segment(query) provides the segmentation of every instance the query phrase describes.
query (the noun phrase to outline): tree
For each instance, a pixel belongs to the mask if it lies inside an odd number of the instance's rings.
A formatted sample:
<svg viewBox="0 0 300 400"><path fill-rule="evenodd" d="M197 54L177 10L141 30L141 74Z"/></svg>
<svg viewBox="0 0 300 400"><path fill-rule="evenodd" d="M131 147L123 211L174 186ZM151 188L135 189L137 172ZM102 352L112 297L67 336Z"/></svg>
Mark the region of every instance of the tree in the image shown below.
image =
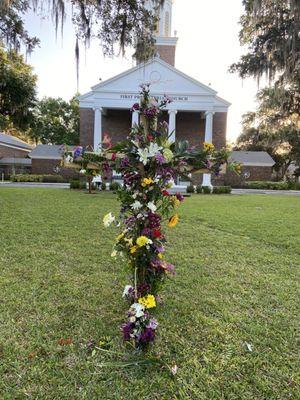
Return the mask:
<svg viewBox="0 0 300 400"><path fill-rule="evenodd" d="M18 129L25 131L29 126L33 119L33 115L32 110L35 105L36 99L36 85L37 77L33 74L33 70L31 66L25 63L23 57L19 55L13 50L6 51L3 47L0 47L0 129L5 130L13 126Z"/></svg>
<svg viewBox="0 0 300 400"><path fill-rule="evenodd" d="M35 37L31 37L25 28L22 18L25 13L29 11L29 2L26 0L12 0L9 7L5 4L0 3L0 42L4 43L9 48L19 52L22 46L24 46L27 53L31 53L35 47L39 44L39 39Z"/></svg>
<svg viewBox="0 0 300 400"><path fill-rule="evenodd" d="M153 33L156 27L157 21L156 8L165 0L151 0L154 7L152 8L147 7L148 0L48 0L48 2L37 0L4 0L2 7L2 20L9 13L15 12L18 16L13 20L23 26L23 21L20 16L28 12L30 4L34 11L38 11L48 15L50 9L54 22L56 31L61 24L62 29L66 14L67 5L71 3L73 12L72 20L76 28L76 34L77 38L76 51L77 61L79 56L79 41L83 41L87 46L91 38L97 38L100 40L104 54L110 56L115 53L115 44L119 44L121 50L123 53L126 46L134 46L137 50L136 57L142 60L150 57L154 52L154 44ZM7 34L6 41L9 43L15 43L14 29L6 29ZM47 2L48 8L44 7Z"/></svg>
<svg viewBox="0 0 300 400"><path fill-rule="evenodd" d="M281 106L284 101L286 94L284 89L267 88L260 91L257 96L259 104L257 111L248 113L243 116L243 132L238 139L236 149L242 150L259 151L263 150L268 152L274 159L276 163L275 168L279 178L284 178L291 163L300 166L300 116L296 113L287 115Z"/></svg>
<svg viewBox="0 0 300 400"><path fill-rule="evenodd" d="M75 145L79 143L79 103L76 97L74 97L68 102L60 98L56 98L46 97L37 103L37 105L34 111L34 121L30 130L29 131L29 135L36 143L40 142L44 144L62 144Z"/></svg>
<svg viewBox="0 0 300 400"><path fill-rule="evenodd" d="M287 114L299 113L300 107L300 0L244 0L245 14L241 17L241 21L240 41L242 45L247 45L249 50L247 54L242 56L239 62L232 65L229 69L233 72L238 72L243 79L248 76L259 78L265 74L268 76L270 82L275 84L274 88L280 90L285 89L285 97L280 92L281 106L287 116Z"/></svg>

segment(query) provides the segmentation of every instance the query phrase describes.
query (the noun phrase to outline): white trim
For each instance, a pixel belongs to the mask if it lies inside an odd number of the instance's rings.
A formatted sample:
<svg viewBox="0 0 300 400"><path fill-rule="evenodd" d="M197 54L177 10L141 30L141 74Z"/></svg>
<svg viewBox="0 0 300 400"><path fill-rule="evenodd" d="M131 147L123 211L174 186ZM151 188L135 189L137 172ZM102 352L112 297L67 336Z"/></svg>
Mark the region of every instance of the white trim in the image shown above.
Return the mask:
<svg viewBox="0 0 300 400"><path fill-rule="evenodd" d="M20 147L16 145L8 144L1 142L0 141L0 146L2 146L12 148L18 150L28 152L30 152L34 149L30 148L32 149L28 149L21 147Z"/></svg>
<svg viewBox="0 0 300 400"><path fill-rule="evenodd" d="M53 160L62 160L63 157L54 156L50 157L52 156L31 156L29 153L29 157L32 159L38 159Z"/></svg>
<svg viewBox="0 0 300 400"><path fill-rule="evenodd" d="M242 166L246 166L251 167L251 166L256 167L256 166L259 167L273 167L275 164L275 162L271 164L272 163L262 163L256 162L258 163L252 162L248 162L236 161L242 164Z"/></svg>

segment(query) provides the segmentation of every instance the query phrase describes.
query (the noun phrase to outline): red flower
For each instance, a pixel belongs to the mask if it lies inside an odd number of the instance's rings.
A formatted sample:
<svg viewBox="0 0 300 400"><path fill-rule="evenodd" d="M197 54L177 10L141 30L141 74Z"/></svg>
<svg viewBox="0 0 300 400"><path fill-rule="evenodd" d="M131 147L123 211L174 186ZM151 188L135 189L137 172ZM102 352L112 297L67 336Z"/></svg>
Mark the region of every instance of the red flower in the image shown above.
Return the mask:
<svg viewBox="0 0 300 400"><path fill-rule="evenodd" d="M154 137L152 135L148 134L147 136L149 141L153 141L154 139Z"/></svg>
<svg viewBox="0 0 300 400"><path fill-rule="evenodd" d="M156 238L160 238L162 235L161 231L159 230L161 229L154 229L153 232L153 237Z"/></svg>
<svg viewBox="0 0 300 400"><path fill-rule="evenodd" d="M113 153L112 156L112 161L115 161L116 159L116 153Z"/></svg>
<svg viewBox="0 0 300 400"><path fill-rule="evenodd" d="M167 190L163 190L162 192L163 196L169 196L170 195L168 191Z"/></svg>

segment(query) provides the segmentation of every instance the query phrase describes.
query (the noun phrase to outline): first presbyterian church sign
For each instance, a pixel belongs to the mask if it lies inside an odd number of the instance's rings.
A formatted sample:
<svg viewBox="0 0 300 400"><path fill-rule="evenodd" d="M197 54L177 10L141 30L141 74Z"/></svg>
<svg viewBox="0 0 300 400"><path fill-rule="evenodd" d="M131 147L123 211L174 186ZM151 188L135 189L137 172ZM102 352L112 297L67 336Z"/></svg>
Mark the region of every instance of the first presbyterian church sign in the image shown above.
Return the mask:
<svg viewBox="0 0 300 400"><path fill-rule="evenodd" d="M121 94L120 97L120 99L125 100L138 100L140 99L140 95L136 94ZM172 101L180 102L181 101L189 101L189 97L187 96L168 96L170 97ZM158 95L159 96L154 95L152 96L158 100L163 100L164 96Z"/></svg>

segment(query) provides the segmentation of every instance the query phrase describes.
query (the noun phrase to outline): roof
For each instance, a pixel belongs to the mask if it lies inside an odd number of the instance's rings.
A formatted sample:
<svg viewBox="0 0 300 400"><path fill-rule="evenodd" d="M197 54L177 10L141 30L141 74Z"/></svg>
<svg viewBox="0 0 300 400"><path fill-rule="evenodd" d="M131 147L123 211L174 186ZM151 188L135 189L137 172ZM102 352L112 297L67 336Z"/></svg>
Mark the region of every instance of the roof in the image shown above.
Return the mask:
<svg viewBox="0 0 300 400"><path fill-rule="evenodd" d="M2 157L4 158L0 158L0 165L18 165L31 166L31 159L27 158L20 158L6 157Z"/></svg>
<svg viewBox="0 0 300 400"><path fill-rule="evenodd" d="M48 159L61 160L62 158L62 150L61 152L62 145L49 145L42 144L38 145L30 152L29 157L32 159ZM69 146L70 150L72 150L72 149L77 146Z"/></svg>
<svg viewBox="0 0 300 400"><path fill-rule="evenodd" d="M271 156L266 152L262 151L233 151L231 154L230 158L231 160L242 164L245 166L257 166L272 167L275 163Z"/></svg>
<svg viewBox="0 0 300 400"><path fill-rule="evenodd" d="M30 151L32 148L33 147L29 144L23 141L18 138L4 133L0 133L0 145L16 148L26 151Z"/></svg>

